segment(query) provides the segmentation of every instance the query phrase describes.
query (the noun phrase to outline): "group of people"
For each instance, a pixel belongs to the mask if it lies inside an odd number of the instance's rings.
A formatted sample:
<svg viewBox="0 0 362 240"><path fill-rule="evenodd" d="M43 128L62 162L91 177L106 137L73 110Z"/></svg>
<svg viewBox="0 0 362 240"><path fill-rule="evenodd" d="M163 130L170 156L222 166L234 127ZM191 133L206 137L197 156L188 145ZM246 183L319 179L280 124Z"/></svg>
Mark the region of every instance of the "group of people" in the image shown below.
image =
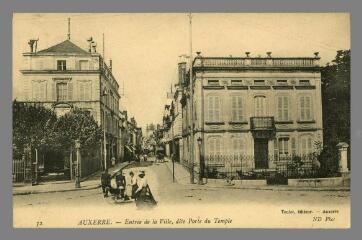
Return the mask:
<svg viewBox="0 0 362 240"><path fill-rule="evenodd" d="M136 206L140 208L153 206L157 204L153 196L148 184L147 179L145 176L145 171L139 171L138 177L131 171L129 172L131 189L131 196L129 197L126 193L126 189L127 185L126 182L126 178L124 175L123 171L120 171L115 174L115 176L111 176L106 169L101 176L101 184L103 195L105 198L109 196L109 194L113 195L116 199L120 199L125 201L130 200L130 197L135 200Z"/></svg>

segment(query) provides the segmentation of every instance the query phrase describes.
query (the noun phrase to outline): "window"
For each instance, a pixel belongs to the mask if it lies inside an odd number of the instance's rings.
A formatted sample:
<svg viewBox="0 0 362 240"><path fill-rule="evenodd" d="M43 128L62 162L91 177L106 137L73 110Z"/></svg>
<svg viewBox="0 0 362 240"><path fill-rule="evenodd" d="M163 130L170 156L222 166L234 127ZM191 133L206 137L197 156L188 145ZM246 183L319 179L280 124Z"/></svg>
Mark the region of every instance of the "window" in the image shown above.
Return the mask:
<svg viewBox="0 0 362 240"><path fill-rule="evenodd" d="M300 154L303 156L305 156L313 152L312 139L312 137L310 136L302 136L300 140Z"/></svg>
<svg viewBox="0 0 362 240"><path fill-rule="evenodd" d="M231 80L231 85L238 86L240 86L242 84L242 80Z"/></svg>
<svg viewBox="0 0 362 240"><path fill-rule="evenodd" d="M288 155L289 153L289 138L287 137L282 137L278 139L278 149L279 155Z"/></svg>
<svg viewBox="0 0 362 240"><path fill-rule="evenodd" d="M219 80L208 80L208 85L213 86L219 86Z"/></svg>
<svg viewBox="0 0 362 240"><path fill-rule="evenodd" d="M261 86L261 85L265 85L265 80L254 80L254 85Z"/></svg>
<svg viewBox="0 0 362 240"><path fill-rule="evenodd" d="M208 120L212 122L216 122L220 121L220 116L221 108L220 97L218 96L209 96L208 99Z"/></svg>
<svg viewBox="0 0 362 240"><path fill-rule="evenodd" d="M45 81L39 82L35 81L33 82L32 83L32 96L33 100L37 101L46 100L46 83Z"/></svg>
<svg viewBox="0 0 362 240"><path fill-rule="evenodd" d="M287 85L287 80L277 80L277 85Z"/></svg>
<svg viewBox="0 0 362 240"><path fill-rule="evenodd" d="M262 117L266 115L266 98L263 96L258 96L254 98L255 115L257 117Z"/></svg>
<svg viewBox="0 0 362 240"><path fill-rule="evenodd" d="M305 121L312 120L312 109L311 96L301 96L300 99L300 119L301 121Z"/></svg>
<svg viewBox="0 0 362 240"><path fill-rule="evenodd" d="M57 83L56 86L57 100L60 101L64 101L68 100L68 87L67 83Z"/></svg>
<svg viewBox="0 0 362 240"><path fill-rule="evenodd" d="M242 97L240 96L232 96L232 107L231 105L232 113L232 121L238 122L236 121L242 121L243 119L243 104Z"/></svg>
<svg viewBox="0 0 362 240"><path fill-rule="evenodd" d="M66 70L66 60L58 60L57 63L57 70L64 71Z"/></svg>
<svg viewBox="0 0 362 240"><path fill-rule="evenodd" d="M243 139L240 137L235 137L233 138L232 139L232 150L235 156L236 155L240 155L244 153L245 149L245 145Z"/></svg>
<svg viewBox="0 0 362 240"><path fill-rule="evenodd" d="M278 96L277 99L277 116L279 121L285 121L289 120L289 97L287 96Z"/></svg>
<svg viewBox="0 0 362 240"><path fill-rule="evenodd" d="M80 70L89 70L89 61L87 60L80 60L79 62L79 66Z"/></svg>
<svg viewBox="0 0 362 240"><path fill-rule="evenodd" d="M222 155L221 154L221 138L219 137L212 137L208 139L209 143L209 155L216 156Z"/></svg>
<svg viewBox="0 0 362 240"><path fill-rule="evenodd" d="M302 85L310 85L310 80L299 80L299 84Z"/></svg>
<svg viewBox="0 0 362 240"><path fill-rule="evenodd" d="M91 100L91 82L87 81L83 81L78 83L79 89L79 99L82 100Z"/></svg>

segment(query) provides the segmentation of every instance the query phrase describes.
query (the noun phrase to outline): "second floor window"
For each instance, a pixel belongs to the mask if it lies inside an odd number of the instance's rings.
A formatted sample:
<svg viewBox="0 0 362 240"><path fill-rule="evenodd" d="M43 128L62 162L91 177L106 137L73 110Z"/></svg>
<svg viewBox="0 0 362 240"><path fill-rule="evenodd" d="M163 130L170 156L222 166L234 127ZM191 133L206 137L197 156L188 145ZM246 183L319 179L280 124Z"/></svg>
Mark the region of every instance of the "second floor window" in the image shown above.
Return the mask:
<svg viewBox="0 0 362 240"><path fill-rule="evenodd" d="M255 117L262 117L266 116L266 98L263 96L258 96L254 98Z"/></svg>
<svg viewBox="0 0 362 240"><path fill-rule="evenodd" d="M45 81L39 82L34 81L32 84L32 96L33 100L37 101L46 100L46 83Z"/></svg>
<svg viewBox="0 0 362 240"><path fill-rule="evenodd" d="M220 117L221 111L221 106L220 97L218 96L209 96L208 99L208 120L212 122L217 122L221 120L221 115Z"/></svg>
<svg viewBox="0 0 362 240"><path fill-rule="evenodd" d="M278 96L277 99L277 112L278 120L282 121L286 121L289 120L289 100L288 96Z"/></svg>
<svg viewBox="0 0 362 240"><path fill-rule="evenodd" d="M78 83L79 89L79 99L82 100L91 100L91 83L88 81L84 82L80 82Z"/></svg>
<svg viewBox="0 0 362 240"><path fill-rule="evenodd" d="M300 119L301 121L305 121L312 120L312 107L311 96L302 96L299 98L300 104Z"/></svg>
<svg viewBox="0 0 362 240"><path fill-rule="evenodd" d="M232 96L232 121L242 121L243 119L243 104L242 97L240 96Z"/></svg>
<svg viewBox="0 0 362 240"><path fill-rule="evenodd" d="M57 83L56 86L57 100L60 101L64 101L68 100L68 87L67 83Z"/></svg>
<svg viewBox="0 0 362 240"><path fill-rule="evenodd" d="M67 69L66 66L66 60L58 60L57 63L57 70L64 71Z"/></svg>

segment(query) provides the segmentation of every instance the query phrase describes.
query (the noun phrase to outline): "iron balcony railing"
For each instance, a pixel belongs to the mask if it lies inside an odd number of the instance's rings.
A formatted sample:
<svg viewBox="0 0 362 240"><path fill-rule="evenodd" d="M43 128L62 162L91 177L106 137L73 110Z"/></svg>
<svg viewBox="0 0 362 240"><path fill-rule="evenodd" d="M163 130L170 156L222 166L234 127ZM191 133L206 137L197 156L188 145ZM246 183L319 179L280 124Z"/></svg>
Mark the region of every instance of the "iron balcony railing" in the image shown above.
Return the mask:
<svg viewBox="0 0 362 240"><path fill-rule="evenodd" d="M250 120L251 126L251 130L274 130L275 128L275 126L274 117L251 117Z"/></svg>

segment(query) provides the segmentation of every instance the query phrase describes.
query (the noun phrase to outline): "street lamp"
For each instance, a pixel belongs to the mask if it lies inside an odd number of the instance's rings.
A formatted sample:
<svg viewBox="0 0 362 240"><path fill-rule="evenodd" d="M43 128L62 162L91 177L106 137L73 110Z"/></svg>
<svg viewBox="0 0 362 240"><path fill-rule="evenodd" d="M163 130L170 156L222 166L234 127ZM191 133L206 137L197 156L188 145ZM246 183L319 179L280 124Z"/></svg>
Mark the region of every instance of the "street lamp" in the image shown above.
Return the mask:
<svg viewBox="0 0 362 240"><path fill-rule="evenodd" d="M197 140L198 145L199 149L199 168L200 166L199 171L199 182L197 183L202 184L203 184L204 167L202 152L201 145L202 147L202 139L200 136Z"/></svg>
<svg viewBox="0 0 362 240"><path fill-rule="evenodd" d="M106 140L106 125L107 121L106 116L106 111L104 111L104 129L103 134L104 154L104 169L107 169L107 157ZM108 95L108 93L106 89L104 89L102 95L103 97Z"/></svg>
<svg viewBox="0 0 362 240"><path fill-rule="evenodd" d="M76 175L75 188L79 188L81 187L80 184L80 142L79 140L75 140L76 157L77 164L76 171Z"/></svg>

